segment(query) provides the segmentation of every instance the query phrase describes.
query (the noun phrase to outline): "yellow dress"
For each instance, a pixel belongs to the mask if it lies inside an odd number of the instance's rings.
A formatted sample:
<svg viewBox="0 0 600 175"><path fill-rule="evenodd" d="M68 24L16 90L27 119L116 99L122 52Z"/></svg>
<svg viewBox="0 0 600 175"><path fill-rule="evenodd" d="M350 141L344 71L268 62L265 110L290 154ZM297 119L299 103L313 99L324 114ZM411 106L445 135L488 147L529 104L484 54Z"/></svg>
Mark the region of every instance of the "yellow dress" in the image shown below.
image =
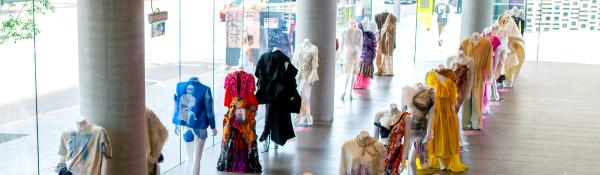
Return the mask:
<svg viewBox="0 0 600 175"><path fill-rule="evenodd" d="M456 85L454 82L455 76L453 71L447 68L446 70L434 71L429 72L426 78L426 83L434 87L435 91L434 113L432 122L433 139L428 142L428 153L430 160L431 167L436 168L440 168L439 159L443 159L447 168L454 172L461 172L466 170L467 166L462 163L460 159L460 148L459 123L457 113L455 110L455 105L458 97L458 93ZM438 78L438 76L443 76L447 79L442 83Z"/></svg>
<svg viewBox="0 0 600 175"><path fill-rule="evenodd" d="M493 49L492 44L489 39L484 37L480 37L479 41L476 45L470 38L463 41L460 48L466 56L472 57L474 61L472 89L472 108L474 109L475 113L471 115L476 115L479 123L474 125L478 128L482 126L483 100L484 82L488 77L492 76L492 69Z"/></svg>

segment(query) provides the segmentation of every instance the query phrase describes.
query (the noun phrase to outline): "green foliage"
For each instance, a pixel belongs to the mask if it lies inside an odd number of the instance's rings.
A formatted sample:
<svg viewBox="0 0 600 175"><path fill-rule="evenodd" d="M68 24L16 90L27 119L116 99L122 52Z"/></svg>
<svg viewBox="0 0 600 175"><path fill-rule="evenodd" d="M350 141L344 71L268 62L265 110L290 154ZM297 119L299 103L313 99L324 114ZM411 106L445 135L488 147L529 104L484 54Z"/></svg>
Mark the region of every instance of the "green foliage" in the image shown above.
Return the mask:
<svg viewBox="0 0 600 175"><path fill-rule="evenodd" d="M11 41L16 43L17 41L24 40L33 39L33 37L40 33L40 31L34 20L34 15L44 15L48 12L54 12L55 8L49 0L26 0L28 1L15 3L11 2L0 7L0 9L21 9L16 13L11 13L6 16L6 14L0 14L1 23L0 28L0 45ZM6 6L7 8L2 7Z"/></svg>

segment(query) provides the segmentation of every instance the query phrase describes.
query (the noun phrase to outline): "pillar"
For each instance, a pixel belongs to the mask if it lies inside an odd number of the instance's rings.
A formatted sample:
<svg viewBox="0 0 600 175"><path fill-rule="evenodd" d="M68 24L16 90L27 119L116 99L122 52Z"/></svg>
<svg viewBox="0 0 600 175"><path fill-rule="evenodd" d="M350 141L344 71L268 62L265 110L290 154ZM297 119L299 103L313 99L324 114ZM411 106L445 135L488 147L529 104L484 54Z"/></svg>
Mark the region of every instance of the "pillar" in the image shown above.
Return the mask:
<svg viewBox="0 0 600 175"><path fill-rule="evenodd" d="M77 9L78 19L79 80L80 90L81 115L92 123L103 127L108 131L114 154L108 163L108 174L115 175L124 174L147 174L146 153L146 131L144 115L145 103L144 62L144 0L79 0Z"/></svg>
<svg viewBox="0 0 600 175"><path fill-rule="evenodd" d="M490 26L493 22L493 0L463 0L462 4L463 10L462 15L461 37L461 41L471 36L472 33L475 32L481 33L486 27Z"/></svg>
<svg viewBox="0 0 600 175"><path fill-rule="evenodd" d="M319 62L318 75L320 80L313 84L311 96L311 112L316 122L332 122L334 113L334 97L335 79L334 75L335 66L336 12L336 1L332 0L297 0L297 41L302 41L308 39L319 48Z"/></svg>

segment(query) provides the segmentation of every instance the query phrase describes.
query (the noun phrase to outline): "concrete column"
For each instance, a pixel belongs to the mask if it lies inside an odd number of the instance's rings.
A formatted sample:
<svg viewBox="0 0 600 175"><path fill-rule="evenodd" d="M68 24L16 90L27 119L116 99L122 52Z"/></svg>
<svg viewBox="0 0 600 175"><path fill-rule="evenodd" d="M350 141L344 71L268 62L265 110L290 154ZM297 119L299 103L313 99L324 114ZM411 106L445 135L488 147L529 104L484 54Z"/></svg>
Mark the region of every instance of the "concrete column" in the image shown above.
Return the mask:
<svg viewBox="0 0 600 175"><path fill-rule="evenodd" d="M463 0L462 4L463 10L462 15L461 37L461 41L471 36L472 33L475 32L481 33L484 29L492 24L493 20L493 0Z"/></svg>
<svg viewBox="0 0 600 175"><path fill-rule="evenodd" d="M108 164L108 174L115 175L137 174L135 175L147 174L146 151L146 131L144 115L145 101L144 64L144 21L145 23L143 0L78 0L78 33L80 104L82 116L86 117L89 121L105 128L108 132L112 143L113 155Z"/></svg>
<svg viewBox="0 0 600 175"><path fill-rule="evenodd" d="M313 84L311 103L311 110L315 121L322 122L332 122L334 113L334 97L335 79L334 75L335 65L336 14L336 1L332 0L297 0L297 41L302 41L308 39L319 48L319 63L318 74L320 80Z"/></svg>

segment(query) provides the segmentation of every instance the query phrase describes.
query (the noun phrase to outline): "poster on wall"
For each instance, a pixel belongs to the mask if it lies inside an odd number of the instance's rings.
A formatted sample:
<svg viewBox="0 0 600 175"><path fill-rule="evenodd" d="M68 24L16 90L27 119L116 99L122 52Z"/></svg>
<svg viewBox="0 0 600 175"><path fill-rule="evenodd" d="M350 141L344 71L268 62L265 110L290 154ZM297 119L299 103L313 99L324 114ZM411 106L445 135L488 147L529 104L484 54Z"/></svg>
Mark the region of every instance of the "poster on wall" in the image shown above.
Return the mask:
<svg viewBox="0 0 600 175"><path fill-rule="evenodd" d="M168 18L168 12L166 11L160 11L158 10L150 14L148 14L148 21L151 25L150 30L151 28L150 34L151 32L151 37L156 37L160 36L165 35L166 27L166 21Z"/></svg>

